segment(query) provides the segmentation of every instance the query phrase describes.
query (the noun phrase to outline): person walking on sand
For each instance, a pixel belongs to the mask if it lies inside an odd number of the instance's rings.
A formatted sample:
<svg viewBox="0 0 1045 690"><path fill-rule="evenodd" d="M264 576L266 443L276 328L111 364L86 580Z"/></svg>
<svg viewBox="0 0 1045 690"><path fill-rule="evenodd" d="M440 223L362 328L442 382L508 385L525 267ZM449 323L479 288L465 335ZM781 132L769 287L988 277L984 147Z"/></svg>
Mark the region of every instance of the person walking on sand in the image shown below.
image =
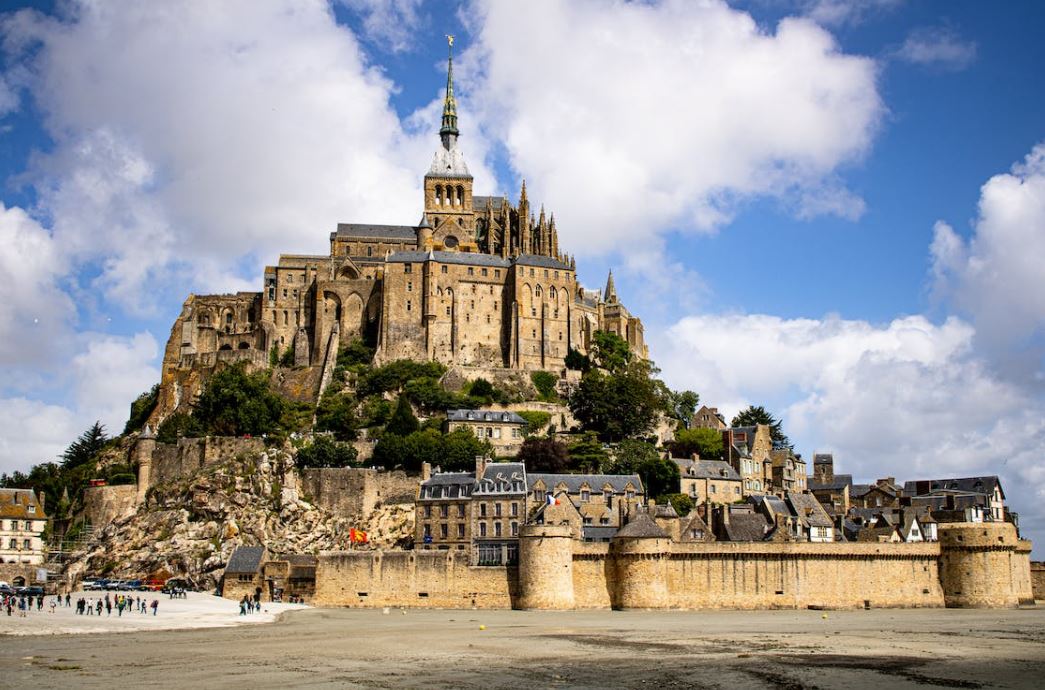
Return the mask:
<svg viewBox="0 0 1045 690"><path fill-rule="evenodd" d="M152 603L151 604L152 611L154 616L156 616L157 611L159 602L158 603L158 599L153 599Z"/></svg>
<svg viewBox="0 0 1045 690"><path fill-rule="evenodd" d="M239 601L240 612L240 616L246 615L246 595Z"/></svg>
<svg viewBox="0 0 1045 690"><path fill-rule="evenodd" d="M70 607L71 603L71 595L70 593L66 593L65 598L65 605L66 607Z"/></svg>

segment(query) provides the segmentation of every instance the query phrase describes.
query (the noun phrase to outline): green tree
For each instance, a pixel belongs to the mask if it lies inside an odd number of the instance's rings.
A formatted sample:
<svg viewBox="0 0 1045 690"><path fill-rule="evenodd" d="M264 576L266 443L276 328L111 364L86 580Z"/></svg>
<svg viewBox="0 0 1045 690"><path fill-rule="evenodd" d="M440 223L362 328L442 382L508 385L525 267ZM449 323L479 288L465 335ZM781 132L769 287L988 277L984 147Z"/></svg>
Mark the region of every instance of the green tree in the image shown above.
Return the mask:
<svg viewBox="0 0 1045 690"><path fill-rule="evenodd" d="M206 431L197 419L189 414L179 412L168 416L159 426L157 433L157 441L164 443L176 443L179 437L199 437L205 435Z"/></svg>
<svg viewBox="0 0 1045 690"><path fill-rule="evenodd" d="M547 426L551 418L551 414L546 412L534 410L523 410L516 413L521 417L526 420L527 426L523 433L527 436L538 433Z"/></svg>
<svg viewBox="0 0 1045 690"><path fill-rule="evenodd" d="M324 394L315 412L316 420L316 430L322 432L332 432L338 441L348 441L355 440L358 435L357 426L358 422L355 411L356 405L355 399L348 393L336 393L332 394L328 392Z"/></svg>
<svg viewBox="0 0 1045 690"><path fill-rule="evenodd" d="M142 428L149 416L155 408L158 402L159 390L159 384L155 384L150 390L139 395L131 404L129 418L122 433L127 434Z"/></svg>
<svg viewBox="0 0 1045 690"><path fill-rule="evenodd" d="M700 399L698 394L693 391L687 390L682 391L668 391L669 405L669 409L671 416L680 421L684 428L688 429Z"/></svg>
<svg viewBox="0 0 1045 690"><path fill-rule="evenodd" d="M244 361L224 369L211 377L206 383L192 414L208 432L216 435L229 436L251 435L258 436L279 430L282 417L287 405L283 398L269 388L268 376L266 372L247 373Z"/></svg>
<svg viewBox="0 0 1045 690"><path fill-rule="evenodd" d="M719 430L707 428L681 429L675 435L675 439L670 445L673 456L679 458L689 458L696 452L702 459L713 460L720 460L723 456L724 446L722 438L722 434Z"/></svg>
<svg viewBox="0 0 1045 690"><path fill-rule="evenodd" d="M569 445L567 449L571 469L578 470L588 473L600 473L609 463L609 457L606 451L594 433L589 432L584 434Z"/></svg>
<svg viewBox="0 0 1045 690"><path fill-rule="evenodd" d="M570 396L568 403L573 414L585 429L596 432L602 440L612 442L645 436L652 430L664 406L660 382L651 377L654 370L648 361L638 360L611 374L595 368L583 375L581 381Z"/></svg>
<svg viewBox="0 0 1045 690"><path fill-rule="evenodd" d="M781 422L761 406L752 405L739 413L732 419L731 426L735 427L752 426L759 424L768 425L774 448L780 449L782 448L793 449L793 445L783 431Z"/></svg>
<svg viewBox="0 0 1045 690"><path fill-rule="evenodd" d="M83 432L62 454L62 468L70 469L90 462L105 446L109 439L105 432L105 427L97 420L93 425Z"/></svg>
<svg viewBox="0 0 1045 690"><path fill-rule="evenodd" d="M633 361L632 353L626 341L616 334L606 331L597 331L593 337L590 359L599 367L611 373L621 372Z"/></svg>
<svg viewBox="0 0 1045 690"><path fill-rule="evenodd" d="M647 495L659 499L668 494L678 493L680 484L680 474L677 464L671 460L662 458L659 456L654 459L647 459L639 465L637 472L644 483Z"/></svg>
<svg viewBox="0 0 1045 690"><path fill-rule="evenodd" d="M305 468L340 468L352 466L355 462L357 457L357 449L350 444L337 441L327 435L317 435L312 443L299 449L297 455L297 466Z"/></svg>
<svg viewBox="0 0 1045 690"><path fill-rule="evenodd" d="M373 348L366 346L361 339L356 338L339 351L336 362L337 366L349 368L363 366L367 366L372 363L374 352Z"/></svg>
<svg viewBox="0 0 1045 690"><path fill-rule="evenodd" d="M442 465L444 470L455 471L466 471L474 469L476 456L489 456L492 448L488 442L479 440L470 430L459 428L442 437L442 446L441 453L443 458Z"/></svg>
<svg viewBox="0 0 1045 690"><path fill-rule="evenodd" d="M470 396L483 399L489 404L494 398L498 396L498 391L489 381L483 378L478 378L470 382L467 392Z"/></svg>
<svg viewBox="0 0 1045 690"><path fill-rule="evenodd" d="M608 465L608 472L616 474L639 474L642 466L646 463L658 459L660 455L654 445L645 441L630 439L625 439L617 445L612 462Z"/></svg>
<svg viewBox="0 0 1045 690"><path fill-rule="evenodd" d="M550 372L538 370L531 373L531 380L538 392L540 400L553 401L558 399L556 391L557 377Z"/></svg>
<svg viewBox="0 0 1045 690"><path fill-rule="evenodd" d="M579 351L571 347L568 350L564 363L567 369L584 372L588 371L591 367L591 362L588 356L584 355Z"/></svg>
<svg viewBox="0 0 1045 690"><path fill-rule="evenodd" d="M566 445L553 437L532 437L525 439L515 460L524 464L528 472L562 473L570 468L570 460Z"/></svg>
<svg viewBox="0 0 1045 690"><path fill-rule="evenodd" d="M385 428L385 433L400 436L408 436L417 431L420 427L418 420L414 414L410 403L405 395L400 395L395 409Z"/></svg>
<svg viewBox="0 0 1045 690"><path fill-rule="evenodd" d="M670 503L676 512L681 517L685 517L692 511L694 506L692 498L688 494L682 493L676 493L672 494L668 494L664 496Z"/></svg>

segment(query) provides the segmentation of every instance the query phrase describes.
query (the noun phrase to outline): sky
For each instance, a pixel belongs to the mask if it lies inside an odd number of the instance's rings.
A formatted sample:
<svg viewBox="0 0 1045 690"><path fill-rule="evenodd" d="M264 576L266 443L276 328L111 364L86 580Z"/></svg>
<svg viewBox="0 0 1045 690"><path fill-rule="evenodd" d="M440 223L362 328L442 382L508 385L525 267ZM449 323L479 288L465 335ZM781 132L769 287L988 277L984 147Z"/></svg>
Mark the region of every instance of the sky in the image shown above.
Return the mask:
<svg viewBox="0 0 1045 690"><path fill-rule="evenodd" d="M324 253L336 222L414 223L421 213L421 180L435 150L449 34L455 35L455 77L462 147L479 192L516 198L525 178L530 199L554 213L563 249L576 255L582 283L599 289L612 268L621 299L643 321L652 356L670 386L691 389L729 416L749 404L762 404L780 418L799 453L833 452L837 470L866 481L998 474L1026 535L1045 544L1045 93L1041 86L1045 46L1038 38L1045 12L1041 2L861 0L623 1L230 0L222 3L64 0L0 3L0 262L6 293L0 301L0 472L50 460L95 419L121 431L132 399L155 383L170 327L187 295L260 289L262 270L282 253Z"/></svg>

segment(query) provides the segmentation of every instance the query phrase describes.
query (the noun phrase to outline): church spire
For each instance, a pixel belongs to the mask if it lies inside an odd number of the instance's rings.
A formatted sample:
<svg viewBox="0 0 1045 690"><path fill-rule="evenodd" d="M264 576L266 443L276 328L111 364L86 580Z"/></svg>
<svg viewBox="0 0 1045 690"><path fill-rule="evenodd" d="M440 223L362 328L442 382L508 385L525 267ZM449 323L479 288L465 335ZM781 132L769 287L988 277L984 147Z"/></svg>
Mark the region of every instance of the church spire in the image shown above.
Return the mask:
<svg viewBox="0 0 1045 690"><path fill-rule="evenodd" d="M448 75L441 124L440 135L444 148L449 149L453 147L459 134L457 123L456 102L453 90L452 55L452 48L454 39L453 35L447 35L448 45Z"/></svg>
<svg viewBox="0 0 1045 690"><path fill-rule="evenodd" d="M608 275L604 296L604 301L607 303L617 303L617 297L612 271L611 269Z"/></svg>

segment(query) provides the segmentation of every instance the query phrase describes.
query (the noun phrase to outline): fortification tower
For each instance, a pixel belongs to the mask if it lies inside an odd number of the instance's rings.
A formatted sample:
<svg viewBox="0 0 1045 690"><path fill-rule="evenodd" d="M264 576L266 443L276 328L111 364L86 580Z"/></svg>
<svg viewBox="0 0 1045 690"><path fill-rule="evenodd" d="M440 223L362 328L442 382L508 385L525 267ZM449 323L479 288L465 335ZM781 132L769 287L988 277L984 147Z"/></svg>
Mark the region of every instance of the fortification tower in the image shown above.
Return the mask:
<svg viewBox="0 0 1045 690"><path fill-rule="evenodd" d="M1025 562L1029 582L1029 563L1023 553L1016 553L1019 542L1014 526L1006 522L963 523L940 523L939 536L941 550L940 575L946 606L962 608L1002 608L1019 606L1021 595L1019 581L1013 574L1022 571L1021 565Z"/></svg>
<svg viewBox="0 0 1045 690"><path fill-rule="evenodd" d="M573 539L569 525L523 525L520 530L518 575L519 579L519 595L512 607L519 609L560 609L565 610L574 608L573 562Z"/></svg>
<svg viewBox="0 0 1045 690"><path fill-rule="evenodd" d="M669 536L644 512L640 512L632 521L618 532L611 542L610 553L615 563L616 587L611 587L612 606L618 609L645 609L666 608L670 606L667 583L667 559L671 546Z"/></svg>
<svg viewBox="0 0 1045 690"><path fill-rule="evenodd" d="M156 446L156 437L149 425L147 423L136 441L132 453L132 464L137 464L137 493L135 502L138 506L144 503L146 494L150 485L151 477L152 456Z"/></svg>

